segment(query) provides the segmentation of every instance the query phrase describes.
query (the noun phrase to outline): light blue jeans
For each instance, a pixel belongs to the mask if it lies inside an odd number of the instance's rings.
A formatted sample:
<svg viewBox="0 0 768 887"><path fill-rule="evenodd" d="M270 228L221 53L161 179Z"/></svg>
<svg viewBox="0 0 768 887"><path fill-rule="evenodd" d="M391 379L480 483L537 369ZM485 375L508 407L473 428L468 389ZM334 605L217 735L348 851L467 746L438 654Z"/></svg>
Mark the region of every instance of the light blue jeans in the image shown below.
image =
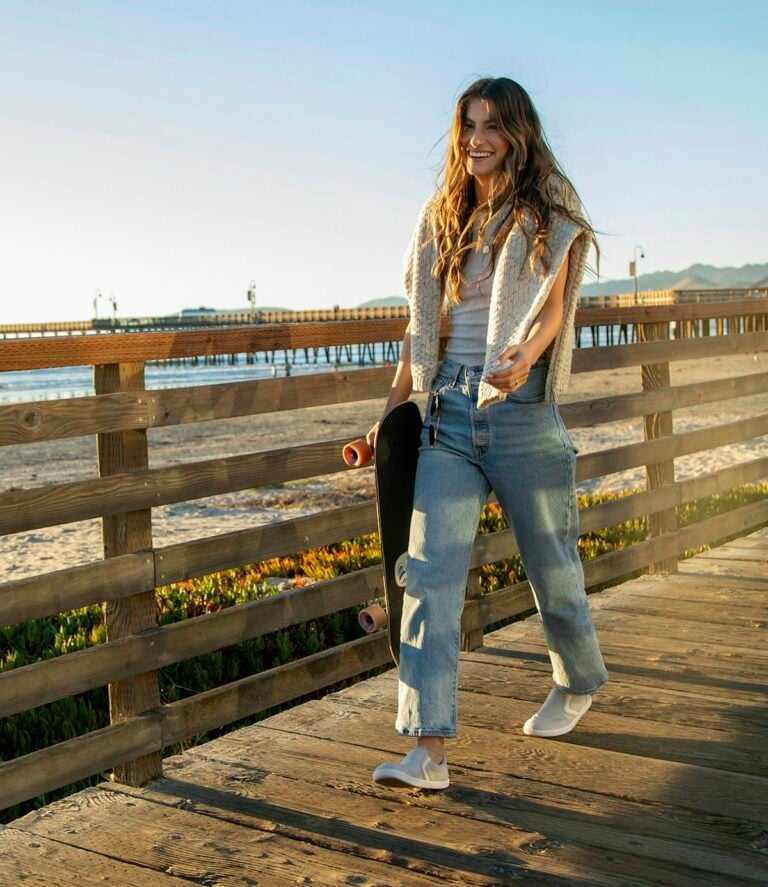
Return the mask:
<svg viewBox="0 0 768 887"><path fill-rule="evenodd" d="M408 736L433 735L452 737L457 735L458 669L461 617L471 552L484 502L493 489L514 533L542 621L556 685L573 694L594 693L608 678L591 617L577 545L579 524L575 484L576 449L564 425L556 404L543 401L547 367L543 359L533 365L526 383L503 400L478 411L476 404L482 366L466 366L444 358L429 394L419 453L407 564L407 580L402 618L396 732ZM434 444L430 444L430 424L433 428Z"/></svg>

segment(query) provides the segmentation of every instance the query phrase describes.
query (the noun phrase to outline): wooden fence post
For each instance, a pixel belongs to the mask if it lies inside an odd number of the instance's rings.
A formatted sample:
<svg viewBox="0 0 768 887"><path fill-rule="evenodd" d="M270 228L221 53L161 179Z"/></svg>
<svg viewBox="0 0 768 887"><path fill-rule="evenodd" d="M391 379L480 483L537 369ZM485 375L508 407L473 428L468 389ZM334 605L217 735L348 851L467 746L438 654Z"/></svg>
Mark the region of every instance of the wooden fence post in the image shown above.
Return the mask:
<svg viewBox="0 0 768 887"><path fill-rule="evenodd" d="M145 428L127 431L98 434L98 467L100 477L148 468L148 448ZM135 511L102 517L103 550L105 559L152 547L151 508ZM156 598L154 590L105 602L105 618L108 642L156 626ZM161 704L157 671L109 684L110 722L115 724ZM144 390L144 362L133 362L94 366L94 381L96 394ZM158 751L115 766L113 773L115 781L134 786L139 786L162 775L162 753Z"/></svg>
<svg viewBox="0 0 768 887"><path fill-rule="evenodd" d="M483 628L481 627L462 633L461 641L461 650L468 652L478 648L483 645ZM469 569L467 580L465 600L469 601L480 597L480 567Z"/></svg>
<svg viewBox="0 0 768 887"><path fill-rule="evenodd" d="M642 365L641 370L643 391L651 391L671 387L669 362ZM673 434L673 417L670 411L644 415L644 437L646 441ZM678 530L676 508L671 508L648 515L648 539ZM652 490L674 482L674 459L646 465L647 489ZM638 342L646 342L669 338L669 323L639 323L638 328ZM676 557L671 557L649 564L650 572L678 572L678 562Z"/></svg>

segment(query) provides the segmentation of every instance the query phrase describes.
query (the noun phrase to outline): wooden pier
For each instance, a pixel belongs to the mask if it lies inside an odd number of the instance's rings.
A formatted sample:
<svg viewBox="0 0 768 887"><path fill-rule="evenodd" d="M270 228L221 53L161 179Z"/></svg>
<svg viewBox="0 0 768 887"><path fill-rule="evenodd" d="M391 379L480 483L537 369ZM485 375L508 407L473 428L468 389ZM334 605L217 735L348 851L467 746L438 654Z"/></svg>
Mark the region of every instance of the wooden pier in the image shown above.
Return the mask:
<svg viewBox="0 0 768 887"><path fill-rule="evenodd" d="M538 617L486 635L482 647L461 656L459 705L460 735L448 745L452 784L445 793L373 787L370 776L377 763L403 755L412 744L393 733L397 677L395 669L165 760L165 776L139 789L107 782L32 813L0 831L1 885L39 884L75 887L88 883L167 887L177 884L366 885L655 885L732 887L766 883L768 840L768 714L765 708L768 610L768 529L680 563L678 574L649 575L590 597L610 676L575 732L556 740L525 737L520 727L549 691L551 674Z"/></svg>

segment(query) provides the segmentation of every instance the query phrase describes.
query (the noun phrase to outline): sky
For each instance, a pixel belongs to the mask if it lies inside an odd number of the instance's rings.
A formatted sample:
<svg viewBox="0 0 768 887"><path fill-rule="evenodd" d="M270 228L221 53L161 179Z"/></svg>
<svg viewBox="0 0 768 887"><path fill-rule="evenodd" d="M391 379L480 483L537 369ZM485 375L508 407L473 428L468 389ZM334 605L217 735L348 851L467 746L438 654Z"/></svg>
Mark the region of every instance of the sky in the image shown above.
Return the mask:
<svg viewBox="0 0 768 887"><path fill-rule="evenodd" d="M244 308L253 281L258 305L294 308L348 306L402 292L402 261L420 207L436 186L455 99L481 75L515 78L532 97L555 155L577 189L601 243L601 279L624 278L636 244L645 249L637 273L683 269L696 261L721 266L768 262L768 86L768 0L648 0L640 4L599 0L526 2L516 0L383 2L190 0L0 1L0 323L87 319L97 313L136 316L171 314L185 307Z"/></svg>

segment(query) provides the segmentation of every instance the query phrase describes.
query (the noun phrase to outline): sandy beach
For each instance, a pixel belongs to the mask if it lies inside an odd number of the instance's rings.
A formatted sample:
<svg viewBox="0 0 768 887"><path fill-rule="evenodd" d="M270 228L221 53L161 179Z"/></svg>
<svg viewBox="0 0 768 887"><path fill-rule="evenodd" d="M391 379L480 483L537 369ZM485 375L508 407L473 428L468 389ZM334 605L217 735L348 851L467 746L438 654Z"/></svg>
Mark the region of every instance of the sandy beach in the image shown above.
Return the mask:
<svg viewBox="0 0 768 887"><path fill-rule="evenodd" d="M150 430L148 434L152 468L327 440L360 436L379 418L384 401L377 400L236 419ZM153 510L153 539L157 546L233 531L343 505L372 501L374 494L372 470L344 470L340 463L340 472L306 480L160 507ZM87 521L0 537L0 567L5 582L91 561L101 558L100 520ZM0 491L38 487L96 477L96 438L85 437L0 449ZM672 384L686 384L768 370L768 354L762 353L672 364ZM678 411L675 415L676 433L768 412L768 393ZM676 463L676 479L685 479L766 454L766 437L681 458ZM641 390L639 367L574 375L565 402ZM582 454L643 440L642 419L571 430L571 435ZM643 468L585 482L577 487L579 492L629 489L646 484ZM418 393L412 398L423 408L426 396Z"/></svg>

